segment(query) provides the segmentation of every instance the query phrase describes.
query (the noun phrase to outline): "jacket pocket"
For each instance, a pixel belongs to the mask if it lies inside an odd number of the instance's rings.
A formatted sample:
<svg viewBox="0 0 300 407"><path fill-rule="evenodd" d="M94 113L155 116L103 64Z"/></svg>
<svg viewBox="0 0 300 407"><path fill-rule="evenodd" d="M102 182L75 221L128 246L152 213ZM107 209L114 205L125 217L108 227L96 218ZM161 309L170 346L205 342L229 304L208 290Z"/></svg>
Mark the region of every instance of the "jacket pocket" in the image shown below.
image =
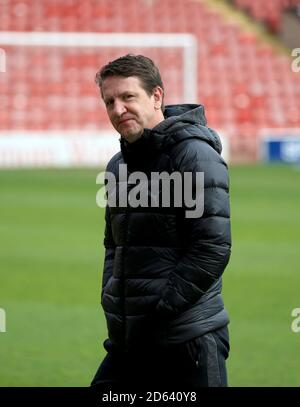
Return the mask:
<svg viewBox="0 0 300 407"><path fill-rule="evenodd" d="M197 369L201 366L203 350L203 345L201 339L201 337L198 337L186 342L186 346L188 354L192 362L195 366Z"/></svg>
<svg viewBox="0 0 300 407"><path fill-rule="evenodd" d="M220 387L227 386L227 376L225 363L229 350L229 346L228 342L224 340L220 341L220 336L215 334L218 331L211 332L191 340L186 343L188 353L194 365L199 371L199 375L204 378L207 387Z"/></svg>

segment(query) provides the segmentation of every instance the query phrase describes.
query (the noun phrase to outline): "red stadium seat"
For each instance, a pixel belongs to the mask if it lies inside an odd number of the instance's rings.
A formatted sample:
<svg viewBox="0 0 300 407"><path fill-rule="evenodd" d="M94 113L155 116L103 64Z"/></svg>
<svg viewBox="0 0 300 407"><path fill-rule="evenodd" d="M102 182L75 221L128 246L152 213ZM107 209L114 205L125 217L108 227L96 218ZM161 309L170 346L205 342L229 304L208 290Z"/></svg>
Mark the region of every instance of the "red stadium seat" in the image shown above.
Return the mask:
<svg viewBox="0 0 300 407"><path fill-rule="evenodd" d="M262 7L262 2L259 0L234 0L235 5L239 8L245 11L251 15L255 19L262 22L265 22L269 29L273 32L278 32L280 26L280 22L283 11L289 8L300 4L298 0L265 0Z"/></svg>
<svg viewBox="0 0 300 407"><path fill-rule="evenodd" d="M253 32L245 32L237 23L223 19L222 15L208 8L205 3L188 0L163 0L159 1L131 0L96 0L68 0L64 1L52 0L12 0L8 2L0 2L0 26L3 31L68 31L91 32L190 32L198 38L198 100L205 105L209 126L227 129L235 153L245 148L246 143L250 143L249 150L253 158L259 129L263 127L300 126L300 76L291 71L289 58L277 55L271 46L261 44ZM0 99L5 107L0 108L0 129L74 129L107 128L109 125L103 105L100 101L99 91L94 83L94 75L101 65L123 53L127 53L129 49L78 49L41 47L37 49L9 47L8 69L5 75L0 74ZM177 102L183 84L177 70L183 65L180 51L175 50L159 54L157 63L168 73L167 101ZM235 0L236 5L247 10L256 18L264 21L266 13L274 28L283 9L292 4L292 0L265 1L263 8L257 0Z"/></svg>

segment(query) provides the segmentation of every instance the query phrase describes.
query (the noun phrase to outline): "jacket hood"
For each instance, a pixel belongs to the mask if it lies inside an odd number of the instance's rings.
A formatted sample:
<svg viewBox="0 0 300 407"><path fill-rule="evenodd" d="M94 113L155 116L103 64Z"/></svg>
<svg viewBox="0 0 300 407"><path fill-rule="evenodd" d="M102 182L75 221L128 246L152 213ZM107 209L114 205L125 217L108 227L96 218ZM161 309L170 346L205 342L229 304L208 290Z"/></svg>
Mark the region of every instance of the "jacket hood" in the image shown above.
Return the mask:
<svg viewBox="0 0 300 407"><path fill-rule="evenodd" d="M204 108L202 105L190 104L182 104L180 105L169 105L165 107L164 115L165 119L152 129L145 129L142 137L135 142L131 144L127 142L122 138L120 140L122 153L124 157L138 152L144 149L149 152L152 150L160 150L164 148L169 147L182 141L188 139L194 139L196 138L206 142L220 154L222 150L221 140L216 132L206 126L207 122L205 117Z"/></svg>
<svg viewBox="0 0 300 407"><path fill-rule="evenodd" d="M164 114L165 116L165 120L157 125L153 130L160 133L176 133L183 128L189 128L187 132L182 132L179 138L181 140L189 138L197 138L207 142L209 144L220 154L222 150L221 140L216 132L208 127L203 105L191 104L182 104L180 105L170 105L166 106Z"/></svg>
<svg viewBox="0 0 300 407"><path fill-rule="evenodd" d="M179 122L189 124L206 126L207 122L204 111L204 105L188 104L182 104L180 105L170 105L166 106L164 112L165 120L157 125L155 129L159 130L166 131L170 128L174 128Z"/></svg>

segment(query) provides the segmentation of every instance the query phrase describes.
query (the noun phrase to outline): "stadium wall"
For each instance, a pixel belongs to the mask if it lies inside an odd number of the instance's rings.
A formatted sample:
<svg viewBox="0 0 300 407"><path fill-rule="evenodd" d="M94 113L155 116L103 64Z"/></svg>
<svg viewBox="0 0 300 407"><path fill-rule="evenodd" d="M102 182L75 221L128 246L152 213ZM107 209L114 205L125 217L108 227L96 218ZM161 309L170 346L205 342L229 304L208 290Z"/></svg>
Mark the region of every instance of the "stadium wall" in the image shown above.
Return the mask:
<svg viewBox="0 0 300 407"><path fill-rule="evenodd" d="M120 150L119 140L119 136L116 132L102 131L64 131L34 132L0 132L0 168L12 168L53 167L57 168L76 167L104 167L112 156ZM229 159L229 147L227 138L223 134L222 139L223 149L222 156L227 162Z"/></svg>

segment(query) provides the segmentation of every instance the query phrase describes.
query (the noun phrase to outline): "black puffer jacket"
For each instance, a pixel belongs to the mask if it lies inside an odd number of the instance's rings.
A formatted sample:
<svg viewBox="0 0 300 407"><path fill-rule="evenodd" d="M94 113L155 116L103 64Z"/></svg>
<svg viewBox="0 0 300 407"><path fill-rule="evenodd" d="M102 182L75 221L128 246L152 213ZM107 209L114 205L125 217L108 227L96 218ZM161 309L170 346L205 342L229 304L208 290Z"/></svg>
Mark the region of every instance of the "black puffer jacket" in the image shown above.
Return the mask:
<svg viewBox="0 0 300 407"><path fill-rule="evenodd" d="M141 138L134 143L129 144L121 140L121 152L115 155L108 164L107 170L115 175L118 182L119 164L127 164L128 175L134 171L142 171L150 177L150 172L204 172L204 214L198 218L185 218L184 208L106 207L106 226L104 243L106 250L102 290L102 305L105 312L111 344L128 349L149 343L158 345L183 342L228 324L229 320L221 296L221 276L229 260L231 243L229 211L229 187L227 167L220 155L221 145L218 135L207 127L203 107L196 105L174 105L165 107L165 120L151 130L145 129ZM129 185L129 189L135 185Z"/></svg>

